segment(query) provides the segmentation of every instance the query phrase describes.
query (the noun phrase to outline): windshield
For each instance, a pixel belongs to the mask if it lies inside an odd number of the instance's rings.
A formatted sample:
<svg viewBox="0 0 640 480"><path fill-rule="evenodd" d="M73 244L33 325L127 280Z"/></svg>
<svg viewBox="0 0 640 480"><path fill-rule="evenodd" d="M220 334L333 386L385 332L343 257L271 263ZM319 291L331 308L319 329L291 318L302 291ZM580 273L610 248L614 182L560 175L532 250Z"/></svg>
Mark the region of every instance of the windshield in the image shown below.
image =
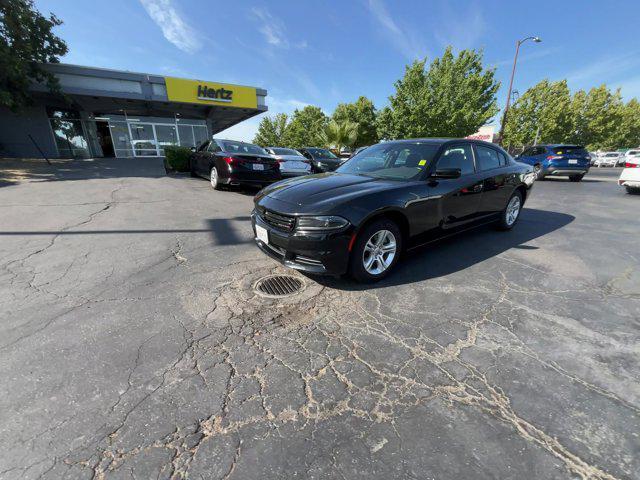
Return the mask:
<svg viewBox="0 0 640 480"><path fill-rule="evenodd" d="M556 147L552 149L554 154L560 155L561 154L587 154L586 150L581 146L559 146L561 147Z"/></svg>
<svg viewBox="0 0 640 480"><path fill-rule="evenodd" d="M314 148L308 148L307 151L315 158L320 158L337 159L339 158L330 151L326 149Z"/></svg>
<svg viewBox="0 0 640 480"><path fill-rule="evenodd" d="M409 143L405 142L399 143L380 143L370 147L354 156L336 170L338 172L367 176L375 178L398 180L414 180L419 178L430 163L439 149L439 145L422 143Z"/></svg>
<svg viewBox="0 0 640 480"><path fill-rule="evenodd" d="M224 151L230 153L244 154L248 154L267 155L267 152L262 148L258 146L246 143L233 141L228 141L226 140L221 142L224 147Z"/></svg>
<svg viewBox="0 0 640 480"><path fill-rule="evenodd" d="M271 149L275 155L290 155L301 156L300 152L296 150L287 148L271 148Z"/></svg>

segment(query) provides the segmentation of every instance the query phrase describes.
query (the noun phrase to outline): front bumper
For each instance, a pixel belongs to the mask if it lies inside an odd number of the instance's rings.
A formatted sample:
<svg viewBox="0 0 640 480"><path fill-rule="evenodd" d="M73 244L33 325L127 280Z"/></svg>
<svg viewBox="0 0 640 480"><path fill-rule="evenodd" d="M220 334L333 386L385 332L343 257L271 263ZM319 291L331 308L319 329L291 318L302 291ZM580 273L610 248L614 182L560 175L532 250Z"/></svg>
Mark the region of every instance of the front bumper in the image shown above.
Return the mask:
<svg viewBox="0 0 640 480"><path fill-rule="evenodd" d="M253 232L257 246L267 255L290 268L314 274L341 275L347 272L349 260L349 244L353 231L353 226L333 233L285 232L270 225L254 210L251 215ZM268 231L269 242L267 245L256 237L256 223Z"/></svg>

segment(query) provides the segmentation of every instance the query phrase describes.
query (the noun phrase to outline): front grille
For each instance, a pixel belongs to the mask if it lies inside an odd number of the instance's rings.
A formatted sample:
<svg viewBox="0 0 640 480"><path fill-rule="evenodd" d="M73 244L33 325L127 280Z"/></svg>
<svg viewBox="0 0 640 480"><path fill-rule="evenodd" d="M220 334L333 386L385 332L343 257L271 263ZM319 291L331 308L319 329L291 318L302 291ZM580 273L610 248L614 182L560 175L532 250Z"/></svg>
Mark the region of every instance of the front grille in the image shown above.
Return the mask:
<svg viewBox="0 0 640 480"><path fill-rule="evenodd" d="M278 229L289 232L293 230L295 226L295 217L280 214L267 210L263 210L262 217L266 223Z"/></svg>

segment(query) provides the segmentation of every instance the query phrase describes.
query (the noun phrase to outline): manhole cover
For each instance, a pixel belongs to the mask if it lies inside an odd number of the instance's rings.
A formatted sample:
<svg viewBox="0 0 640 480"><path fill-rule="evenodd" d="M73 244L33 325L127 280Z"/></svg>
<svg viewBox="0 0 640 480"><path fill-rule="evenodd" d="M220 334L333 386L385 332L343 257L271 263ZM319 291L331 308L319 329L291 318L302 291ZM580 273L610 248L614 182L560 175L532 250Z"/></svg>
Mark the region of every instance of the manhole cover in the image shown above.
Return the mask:
<svg viewBox="0 0 640 480"><path fill-rule="evenodd" d="M284 297L298 293L303 288L303 282L299 279L295 277L287 275L273 275L260 279L255 286L255 290L260 294L273 297Z"/></svg>

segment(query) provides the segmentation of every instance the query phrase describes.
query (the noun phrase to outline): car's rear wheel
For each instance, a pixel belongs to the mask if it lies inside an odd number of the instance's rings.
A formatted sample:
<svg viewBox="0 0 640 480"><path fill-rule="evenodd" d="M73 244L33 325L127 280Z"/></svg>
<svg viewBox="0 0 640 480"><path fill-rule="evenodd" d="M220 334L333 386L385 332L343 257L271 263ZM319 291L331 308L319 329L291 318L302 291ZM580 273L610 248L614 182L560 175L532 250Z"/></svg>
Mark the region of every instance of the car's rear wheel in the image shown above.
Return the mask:
<svg viewBox="0 0 640 480"><path fill-rule="evenodd" d="M358 235L351 253L349 272L354 279L360 282L374 282L380 280L388 275L399 259L402 248L402 234L396 223L387 219L381 219L373 222L365 227Z"/></svg>
<svg viewBox="0 0 640 480"><path fill-rule="evenodd" d="M569 178L570 181L573 182L580 182L584 176L583 174L579 175L571 175Z"/></svg>
<svg viewBox="0 0 640 480"><path fill-rule="evenodd" d="M629 194L640 194L640 187L632 187L627 185L626 187L625 185L626 192Z"/></svg>
<svg viewBox="0 0 640 480"><path fill-rule="evenodd" d="M515 226L519 218L522 207L522 195L520 191L515 191L510 198L505 208L502 212L497 225L500 230L509 230Z"/></svg>
<svg viewBox="0 0 640 480"><path fill-rule="evenodd" d="M221 190L222 188L219 177L217 169L217 167L213 166L210 172L210 182L213 189L217 190Z"/></svg>

